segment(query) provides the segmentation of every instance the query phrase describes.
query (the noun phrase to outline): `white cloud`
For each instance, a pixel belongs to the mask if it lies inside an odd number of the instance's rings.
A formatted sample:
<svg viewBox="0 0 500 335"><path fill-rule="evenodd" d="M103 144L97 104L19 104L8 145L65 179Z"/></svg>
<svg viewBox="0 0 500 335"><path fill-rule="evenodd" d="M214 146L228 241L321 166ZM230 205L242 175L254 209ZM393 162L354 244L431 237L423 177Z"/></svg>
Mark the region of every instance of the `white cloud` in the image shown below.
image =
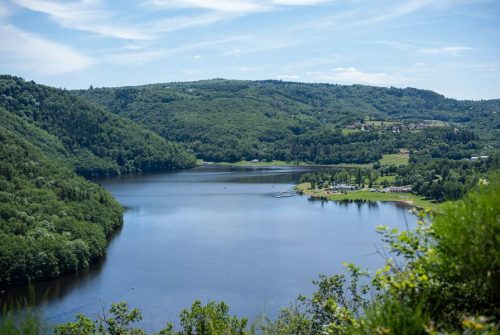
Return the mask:
<svg viewBox="0 0 500 335"><path fill-rule="evenodd" d="M201 59L202 57L202 56L198 54L196 55L195 55L191 58L196 59Z"/></svg>
<svg viewBox="0 0 500 335"><path fill-rule="evenodd" d="M463 46L449 46L451 47L431 48L423 48L418 50L419 53L426 54L440 54L456 56L457 55L467 51L472 50L471 48Z"/></svg>
<svg viewBox="0 0 500 335"><path fill-rule="evenodd" d="M277 7L282 6L311 6L333 1L331 0L149 0L148 2L152 5L166 9L183 8L193 8L204 9L214 11L240 13L247 13L268 11L273 10Z"/></svg>
<svg viewBox="0 0 500 335"><path fill-rule="evenodd" d="M136 52L121 52L111 53L103 56L102 60L116 65L137 64L143 64L150 61L161 58L166 52L160 51L138 51Z"/></svg>
<svg viewBox="0 0 500 335"><path fill-rule="evenodd" d="M10 16L11 15L11 11L7 6L7 5L0 3L0 19L6 17Z"/></svg>
<svg viewBox="0 0 500 335"><path fill-rule="evenodd" d="M66 28L86 31L115 38L137 40L152 38L143 29L135 28L128 24L124 23L114 22L117 20L110 11L107 11L99 6L99 2L94 0L84 0L68 3L63 3L59 1L43 0L11 0L17 5L30 10L40 12L49 15L51 19Z"/></svg>
<svg viewBox="0 0 500 335"><path fill-rule="evenodd" d="M405 50L414 49L415 47L414 45L406 43L391 41L387 41L377 40L375 41L370 41L367 43L372 44L381 45L393 47L393 48L401 50Z"/></svg>
<svg viewBox="0 0 500 335"><path fill-rule="evenodd" d="M194 76L199 74L203 72L202 71L197 69L185 69L181 71L183 72L182 73L188 76Z"/></svg>
<svg viewBox="0 0 500 335"><path fill-rule="evenodd" d="M197 0L143 0L155 9L174 10L191 8L204 10L201 14L169 16L164 18L130 22L131 15L124 15L118 10L105 7L105 3L98 0L75 0L67 2L52 0L10 0L20 7L48 15L53 21L66 28L85 31L113 38L132 40L148 40L157 38L159 34L168 33L194 27L201 27L224 21L232 20L251 13L271 11L281 6L295 6L316 5L330 0ZM5 11L0 4L0 19ZM144 6L138 9L144 13Z"/></svg>
<svg viewBox="0 0 500 335"><path fill-rule="evenodd" d="M150 0L149 3L156 6L168 9L179 8L198 8L216 11L229 12L236 12L240 13L245 12L255 12L267 10L271 8L261 1L243 0L229 0L231 1L223 0Z"/></svg>
<svg viewBox="0 0 500 335"><path fill-rule="evenodd" d="M331 82L345 84L357 84L380 85L384 86L394 84L400 81L399 79L392 75L386 73L372 72L364 72L353 67L340 67L333 70L334 71L323 72L319 71L306 73L315 81Z"/></svg>
<svg viewBox="0 0 500 335"><path fill-rule="evenodd" d="M244 72L251 72L256 71L262 68L261 66L247 67L249 66L241 66L243 67L239 67L238 70Z"/></svg>
<svg viewBox="0 0 500 335"><path fill-rule="evenodd" d="M169 10L187 8L202 9L206 11L196 15L182 15L151 22L148 26L153 33L163 33L176 31L194 27L205 26L216 23L235 19L251 13L271 11L281 6L297 6L314 5L326 2L332 0L233 0L229 1L225 0L148 0L149 4L162 9Z"/></svg>
<svg viewBox="0 0 500 335"><path fill-rule="evenodd" d="M403 16L407 15L435 2L435 0L409 0L401 5L387 11L383 15L375 16L361 22L362 25L367 24L372 24L381 22L397 18Z"/></svg>
<svg viewBox="0 0 500 335"><path fill-rule="evenodd" d="M50 75L79 71L87 68L92 65L93 60L86 56L67 46L54 42L33 34L23 31L12 25L4 25L0 27L0 57L2 65L7 66L11 69L26 69L34 71L41 74Z"/></svg>
<svg viewBox="0 0 500 335"><path fill-rule="evenodd" d="M161 20L154 22L149 25L149 29L151 33L161 33L172 32L194 27L205 26L218 22L233 19L237 16L232 15L222 12L211 12L207 13L193 16L178 16L171 18Z"/></svg>
<svg viewBox="0 0 500 335"><path fill-rule="evenodd" d="M332 1L330 0L275 0L272 2L279 5L296 6L309 6L316 5Z"/></svg>
<svg viewBox="0 0 500 335"><path fill-rule="evenodd" d="M298 75L282 74L280 75L278 75L274 78L278 79L283 80L295 80L299 79L299 77Z"/></svg>

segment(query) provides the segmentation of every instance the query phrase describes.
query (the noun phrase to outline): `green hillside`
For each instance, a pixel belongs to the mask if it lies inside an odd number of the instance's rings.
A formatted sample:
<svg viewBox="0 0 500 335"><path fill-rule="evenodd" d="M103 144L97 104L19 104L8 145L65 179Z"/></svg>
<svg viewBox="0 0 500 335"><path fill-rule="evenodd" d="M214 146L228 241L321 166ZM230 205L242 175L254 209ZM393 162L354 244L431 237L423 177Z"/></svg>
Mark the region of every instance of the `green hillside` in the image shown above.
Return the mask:
<svg viewBox="0 0 500 335"><path fill-rule="evenodd" d="M117 114L138 122L169 140L182 143L200 158L211 161L235 161L256 159L265 160L300 161L324 164L349 163L373 163L382 158L383 154L395 154L401 147L413 150L422 149L421 141L433 138L433 143L456 136L452 134L460 131L468 139L459 141L461 148L453 147L451 157L463 158L482 150L491 150L500 147L500 113L500 103L496 100L475 102L450 99L431 91L410 88L404 89L375 87L358 85L348 86L324 84L310 84L273 81L208 80L195 82L158 84L133 87L90 89L73 93L91 100ZM448 146L440 150L447 156ZM433 149L434 143L425 148ZM358 128L358 132L347 128Z"/></svg>
<svg viewBox="0 0 500 335"><path fill-rule="evenodd" d="M66 162L54 158L53 153L64 154L64 148L54 137L35 127L19 120L18 131L9 131L4 125L7 118L10 122L8 127L14 127L16 119L0 108L2 119L0 132L0 288L18 285L31 281L57 277L63 274L88 267L89 263L104 254L107 243L107 237L122 224L122 208L104 189L77 176ZM39 148L47 148L49 155L44 154ZM37 143L38 148L34 145L30 141ZM28 139L22 139L24 134Z"/></svg>
<svg viewBox="0 0 500 335"><path fill-rule="evenodd" d="M0 76L0 105L10 112L22 118L23 122L32 124L54 136L46 143L38 142L36 134L29 131L21 135L31 137L35 146L43 146L42 150L46 150L66 156L78 173L85 176L101 176L140 171L165 170L190 167L195 166L195 158L177 145L171 143L151 132L144 129L130 121L109 112L71 94L67 91L36 84L19 78L8 76ZM8 116L2 115L4 126L11 130L15 130L18 125L10 120ZM61 144L54 144L57 138Z"/></svg>

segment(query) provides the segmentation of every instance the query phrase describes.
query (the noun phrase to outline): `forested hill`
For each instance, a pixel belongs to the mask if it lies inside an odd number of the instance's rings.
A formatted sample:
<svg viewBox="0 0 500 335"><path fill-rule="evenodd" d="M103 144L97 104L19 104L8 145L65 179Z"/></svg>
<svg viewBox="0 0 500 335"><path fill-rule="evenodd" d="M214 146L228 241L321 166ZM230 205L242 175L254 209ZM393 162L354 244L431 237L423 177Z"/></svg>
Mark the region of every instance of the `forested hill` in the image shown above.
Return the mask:
<svg viewBox="0 0 500 335"><path fill-rule="evenodd" d="M65 149L55 137L21 120L17 116L11 115L0 107L2 117L0 125L0 288L18 285L33 281L52 278L87 267L91 262L104 254L107 243L107 237L122 224L122 208L104 189L76 175L63 159L56 158L57 155L64 154ZM10 130L14 125L18 125L16 129ZM47 155L41 149L47 149Z"/></svg>
<svg viewBox="0 0 500 335"><path fill-rule="evenodd" d="M459 158L473 154L485 147L498 148L500 135L500 100L462 101L450 99L431 91L410 88L404 89L351 85L310 84L275 81L241 81L217 79L197 82L156 84L132 87L91 89L73 92L103 106L115 113L138 122L169 140L182 143L200 158L216 161L236 161L242 159L269 159L307 161L317 163L367 163L377 161L383 154L396 152L402 147L413 150L412 143L416 143L419 138L446 138L458 130L473 133L464 135L470 139L483 140L483 143L460 140L465 149L452 155Z"/></svg>
<svg viewBox="0 0 500 335"><path fill-rule="evenodd" d="M80 174L88 177L112 175L140 171L163 170L191 167L195 165L195 158L180 147L126 119L109 112L64 90L40 85L13 76L1 75L0 80L0 106L7 110L0 111L1 122L9 131L21 131L20 136L29 140L33 145L38 147L46 154L64 159ZM42 130L53 136L40 135ZM27 125L32 125L29 131L25 131Z"/></svg>

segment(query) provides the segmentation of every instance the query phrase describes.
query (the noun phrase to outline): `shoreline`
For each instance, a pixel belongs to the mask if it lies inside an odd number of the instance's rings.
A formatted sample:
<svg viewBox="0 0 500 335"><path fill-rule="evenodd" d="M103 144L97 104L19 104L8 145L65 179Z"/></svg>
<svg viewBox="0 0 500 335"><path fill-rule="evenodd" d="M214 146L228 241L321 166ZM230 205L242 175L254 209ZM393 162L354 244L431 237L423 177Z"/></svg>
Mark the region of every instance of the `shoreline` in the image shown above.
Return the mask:
<svg viewBox="0 0 500 335"><path fill-rule="evenodd" d="M350 191L346 193L327 194L325 190L310 190L310 183L301 183L294 186L295 191L300 194L309 196L312 200L338 201L339 202L345 201L390 202L394 202L403 203L418 209L435 211L443 204L436 203L413 194L403 193L394 193L372 192L365 190Z"/></svg>
<svg viewBox="0 0 500 335"><path fill-rule="evenodd" d="M238 161L240 162L213 162L206 164L201 163L197 166L211 165L232 166L257 167L314 167L337 168L369 168L373 166L373 163L365 164L350 164L346 163L336 164L318 164L302 162L297 163L293 163L282 161L260 162Z"/></svg>

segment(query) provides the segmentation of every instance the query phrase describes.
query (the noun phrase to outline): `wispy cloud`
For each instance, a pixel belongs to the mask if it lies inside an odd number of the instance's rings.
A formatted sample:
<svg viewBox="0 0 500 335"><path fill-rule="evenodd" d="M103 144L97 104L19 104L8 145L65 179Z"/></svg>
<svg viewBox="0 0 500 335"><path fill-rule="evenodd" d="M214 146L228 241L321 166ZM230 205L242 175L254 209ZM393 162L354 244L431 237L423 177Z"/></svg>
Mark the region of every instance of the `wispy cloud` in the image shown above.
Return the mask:
<svg viewBox="0 0 500 335"><path fill-rule="evenodd" d="M464 52L472 50L473 49L468 47L462 46L448 46L450 47L430 48L423 48L418 50L419 53L426 54L440 54L456 56Z"/></svg>
<svg viewBox="0 0 500 335"><path fill-rule="evenodd" d="M402 4L386 11L386 12L380 15L374 16L370 18L363 21L359 22L359 24L364 25L378 23L396 18L407 15L435 2L434 0L408 0Z"/></svg>
<svg viewBox="0 0 500 335"><path fill-rule="evenodd" d="M141 64L161 58L181 54L185 52L189 52L193 53L199 50L205 50L212 48L218 49L225 45L231 45L245 40L249 37L244 35L242 36L228 36L216 39L205 40L198 42L165 48L155 48L151 46L143 46L139 44L127 44L126 47L104 50L94 57L105 63L110 63L118 65L131 64ZM198 53L193 56L189 56L188 58L198 60L204 57Z"/></svg>
<svg viewBox="0 0 500 335"><path fill-rule="evenodd" d="M364 72L354 67L340 67L327 72L323 72L319 71L306 73L315 81L330 82L344 84L357 84L380 85L384 86L398 83L400 80L393 75L379 72Z"/></svg>
<svg viewBox="0 0 500 335"><path fill-rule="evenodd" d="M20 7L48 15L53 21L66 28L84 31L115 38L133 40L143 40L154 39L159 35L189 28L207 26L218 22L232 20L251 13L271 11L281 6L296 6L317 5L328 0L234 0L230 1L224 0L144 0L156 10L160 9L165 11L189 8L204 10L200 13L187 15L179 15L136 22L132 22L119 18L126 15L121 15L117 11L106 8L103 2L95 0L82 0L67 2L52 0L10 0ZM6 6L0 5L0 17L7 12Z"/></svg>
<svg viewBox="0 0 500 335"><path fill-rule="evenodd" d="M287 74L281 74L279 75L278 75L274 78L281 80L296 80L300 78L300 76L299 75Z"/></svg>
<svg viewBox="0 0 500 335"><path fill-rule="evenodd" d="M6 17L10 16L11 14L11 10L6 6L8 5L4 4L0 3L0 19Z"/></svg>
<svg viewBox="0 0 500 335"><path fill-rule="evenodd" d="M150 23L148 29L152 33L156 34L163 33L172 32L194 27L206 26L218 22L231 20L237 17L237 15L229 15L223 12L209 12L203 14L187 16L189 15L183 15L170 18L164 19Z"/></svg>
<svg viewBox="0 0 500 335"><path fill-rule="evenodd" d="M268 10L272 7L260 1L242 0L233 0L229 1L225 0L150 0L149 3L155 6L167 9L182 8L200 8L214 11L246 13L251 12L255 12Z"/></svg>
<svg viewBox="0 0 500 335"><path fill-rule="evenodd" d="M161 58L165 55L165 51L158 51L152 50L154 51L145 51L123 52L110 53L101 57L101 61L108 62L116 65L137 64L143 64L147 62Z"/></svg>
<svg viewBox="0 0 500 335"><path fill-rule="evenodd" d="M330 2L333 0L275 0L272 2L279 5L296 6L309 6L316 5L324 3Z"/></svg>
<svg viewBox="0 0 500 335"><path fill-rule="evenodd" d="M99 1L91 0L82 0L69 3L65 2L46 0L11 0L17 5L30 10L47 14L54 21L66 28L85 31L116 38L125 39L134 39L139 40L152 38L144 30L119 21L112 12L101 7Z"/></svg>
<svg viewBox="0 0 500 335"><path fill-rule="evenodd" d="M259 12L273 10L280 6L312 6L332 1L333 0L149 0L148 3L155 6L167 9L182 8L193 8L210 10L215 11L227 12L246 13Z"/></svg>
<svg viewBox="0 0 500 335"><path fill-rule="evenodd" d="M4 25L0 27L0 58L3 64L15 69L31 70L41 74L49 75L60 74L77 71L87 68L93 64L93 60L88 57L69 47L46 39L34 34L26 32L12 25Z"/></svg>
<svg viewBox="0 0 500 335"><path fill-rule="evenodd" d="M270 67L270 65L266 64L262 64L264 65L254 66L243 66L237 67L237 70L243 72L253 72L263 70Z"/></svg>
<svg viewBox="0 0 500 335"><path fill-rule="evenodd" d="M401 50L406 50L413 49L417 48L414 45L407 43L392 41L388 41L379 40L375 41L370 41L367 43L371 44L387 46L395 48Z"/></svg>

